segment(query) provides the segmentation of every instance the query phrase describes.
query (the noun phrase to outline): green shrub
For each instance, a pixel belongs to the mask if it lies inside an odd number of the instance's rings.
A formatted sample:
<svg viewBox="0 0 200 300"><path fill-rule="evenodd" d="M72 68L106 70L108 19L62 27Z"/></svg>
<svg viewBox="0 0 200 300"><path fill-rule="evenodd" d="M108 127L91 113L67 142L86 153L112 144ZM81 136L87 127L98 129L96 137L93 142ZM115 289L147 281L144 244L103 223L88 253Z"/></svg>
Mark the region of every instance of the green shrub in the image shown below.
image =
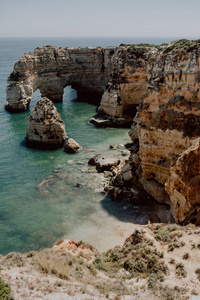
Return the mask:
<svg viewBox="0 0 200 300"><path fill-rule="evenodd" d="M187 277L187 273L185 269L183 264L182 263L178 263L176 266L176 275L179 277Z"/></svg>
<svg viewBox="0 0 200 300"><path fill-rule="evenodd" d="M3 300L13 300L14 298L10 296L11 290L10 285L4 282L2 278L0 276L0 299Z"/></svg>
<svg viewBox="0 0 200 300"><path fill-rule="evenodd" d="M173 50L178 49L184 49L188 52L191 52L198 49L199 47L200 49L200 42L199 38L198 40L193 40L191 41L186 39L182 39L180 40L179 40L174 43L168 47L164 50L164 53L168 53Z"/></svg>

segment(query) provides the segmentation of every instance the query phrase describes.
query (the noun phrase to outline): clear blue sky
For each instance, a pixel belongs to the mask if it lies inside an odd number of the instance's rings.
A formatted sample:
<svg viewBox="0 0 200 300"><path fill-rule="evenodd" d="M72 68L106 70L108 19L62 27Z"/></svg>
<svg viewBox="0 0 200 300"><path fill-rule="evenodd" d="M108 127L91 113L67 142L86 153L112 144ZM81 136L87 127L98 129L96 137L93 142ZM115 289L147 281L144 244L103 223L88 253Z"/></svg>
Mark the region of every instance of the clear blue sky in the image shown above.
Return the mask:
<svg viewBox="0 0 200 300"><path fill-rule="evenodd" d="M200 37L200 0L53 0L0 0L0 37L98 37L186 37L191 38Z"/></svg>

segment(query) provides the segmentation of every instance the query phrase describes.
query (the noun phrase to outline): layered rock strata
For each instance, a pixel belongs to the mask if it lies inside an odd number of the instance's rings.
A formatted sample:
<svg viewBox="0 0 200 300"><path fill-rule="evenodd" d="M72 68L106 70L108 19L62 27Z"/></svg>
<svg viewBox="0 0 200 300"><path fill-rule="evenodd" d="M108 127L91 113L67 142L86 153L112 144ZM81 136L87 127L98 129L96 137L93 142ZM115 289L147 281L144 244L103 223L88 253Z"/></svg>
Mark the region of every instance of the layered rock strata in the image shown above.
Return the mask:
<svg viewBox="0 0 200 300"><path fill-rule="evenodd" d="M147 93L143 100L140 104L138 113L135 119L136 125L131 133L133 137L138 135L139 143L140 147L139 154L141 161L141 166L140 181L147 191L159 202L166 202L170 204L175 218L178 222L182 222L192 216L194 211L192 207L198 206L198 199L191 202L190 197L185 197L183 190L179 191L185 201L177 201L171 189L165 188L165 184L171 175L174 166L186 149L192 145L196 138L200 137L200 94L199 90L200 86L199 78L200 70L199 68L200 54L199 48L190 52L188 48L181 48L170 51L159 51L148 61L148 88ZM195 166L198 160L193 162L193 167L198 169L198 165ZM187 188L191 189L190 185L185 182ZM185 169L186 174L189 165Z"/></svg>
<svg viewBox="0 0 200 300"><path fill-rule="evenodd" d="M172 204L172 208L173 212L176 217L177 222L194 222L200 224L200 138L194 144L183 152L179 157L176 163L170 170L170 175L168 179L165 184L165 188L170 197Z"/></svg>
<svg viewBox="0 0 200 300"><path fill-rule="evenodd" d="M115 52L112 58L112 71L111 71L107 89L102 96L101 102L99 107L98 112L100 116L106 116L115 125L119 124L121 125L125 123L131 125L133 118L137 112L136 108L145 95L147 87L147 80L148 58L149 55L155 53L156 49L149 47L143 48L145 47L118 47Z"/></svg>
<svg viewBox="0 0 200 300"><path fill-rule="evenodd" d="M32 110L28 120L29 124L28 129L27 127L26 142L27 146L34 148L38 148L53 149L57 148L62 147L67 137L65 129L65 125L52 101L45 97L42 97L36 104L35 108Z"/></svg>
<svg viewBox="0 0 200 300"><path fill-rule="evenodd" d="M38 47L32 52L26 54L22 57L16 63L13 71L8 78L7 97L7 103L4 107L11 112L15 112L26 111L29 107L34 91L38 89L40 90L42 97L47 97L54 102L61 102L63 97L64 89L66 86L70 85L77 90L79 100L91 101L92 103L99 104L102 95L107 85L111 68L111 58L116 48L73 48L73 49L49 46L44 47Z"/></svg>
<svg viewBox="0 0 200 300"><path fill-rule="evenodd" d="M200 71L199 66L200 54L199 45L197 42L194 47L190 44L189 46L181 47L167 47L153 48L150 52L148 48L141 53L141 49L132 47L135 54L138 49L137 59L146 67L146 78L144 92L140 89L140 102L134 122L129 133L132 140L135 143L139 142L139 151L138 153L140 160L139 166L127 162L121 173L121 177L117 178L115 183L118 190L119 178L122 178L123 186L126 182L124 168L128 170L132 181L132 185L136 184L130 174L136 174L137 180L146 190L151 195L160 203L166 203L170 204L172 211L177 222L188 222L188 220L192 220L199 224L199 205L198 194L186 197L182 190L181 195L185 200L179 202L172 193L173 188L169 189L165 183L171 176L172 169L183 152L187 150L200 135L200 96L199 92L200 84L199 77ZM109 96L105 102L108 108L110 101L114 104L117 100L120 89L114 91L114 87L110 89ZM120 72L114 78L113 82L121 82L126 76L125 66L117 68ZM106 91L103 96L99 111L104 102L104 97L108 91ZM132 91L132 104L134 95L136 94L136 99L138 94ZM112 110L106 112L114 117ZM116 118L121 115L115 110ZM125 47L123 51L128 51L129 47ZM191 190L190 186L187 182L186 187ZM125 62L125 54L121 60ZM198 170L198 166L192 166ZM191 197L195 198L191 202Z"/></svg>
<svg viewBox="0 0 200 300"><path fill-rule="evenodd" d="M134 50L125 47L89 48L65 48L59 47L48 46L37 48L32 52L26 54L15 64L14 69L8 78L7 97L6 109L11 112L17 112L26 111L29 107L34 91L40 90L42 97L47 97L54 102L61 102L63 97L64 89L68 85L77 90L78 99L90 102L94 104L100 105L98 113L100 117L105 115L107 120L94 121L96 126L123 126L123 124L131 124L133 117L136 112L136 107L146 92L147 82L147 58L150 53L155 52L154 48L135 47Z"/></svg>

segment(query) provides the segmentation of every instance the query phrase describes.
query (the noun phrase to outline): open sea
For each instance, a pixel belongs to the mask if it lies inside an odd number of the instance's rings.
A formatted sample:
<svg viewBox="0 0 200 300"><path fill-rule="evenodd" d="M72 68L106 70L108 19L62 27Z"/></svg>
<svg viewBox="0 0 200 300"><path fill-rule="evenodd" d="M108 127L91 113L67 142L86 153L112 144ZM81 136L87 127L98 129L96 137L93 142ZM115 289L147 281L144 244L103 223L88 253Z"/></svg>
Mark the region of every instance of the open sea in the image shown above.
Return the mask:
<svg viewBox="0 0 200 300"><path fill-rule="evenodd" d="M126 207L112 201L99 191L103 186L103 175L98 175L94 169L89 169L88 162L89 157L99 153L109 157L110 153L109 145L116 145L130 142L127 129L97 128L88 123L89 119L96 115L96 107L87 103L73 101L77 93L70 87L66 87L62 104L55 104L65 123L67 135L73 138L84 147L83 151L75 155L65 153L62 148L55 151L33 150L26 147L24 138L28 124L27 120L31 110L35 105L36 101L40 99L40 92L36 90L28 112L16 114L11 114L5 111L7 78L17 60L25 53L33 50L38 46L50 45L75 47L116 46L122 43L137 43L144 42L161 44L167 39L130 39L60 38L0 38L0 254L5 254L12 251L24 251L35 250L45 247L50 247L58 240L64 238L72 238L76 240L83 240L92 244L101 250L108 249L113 243L122 242L137 220L143 217L126 210ZM81 183L81 187L76 187L77 182Z"/></svg>

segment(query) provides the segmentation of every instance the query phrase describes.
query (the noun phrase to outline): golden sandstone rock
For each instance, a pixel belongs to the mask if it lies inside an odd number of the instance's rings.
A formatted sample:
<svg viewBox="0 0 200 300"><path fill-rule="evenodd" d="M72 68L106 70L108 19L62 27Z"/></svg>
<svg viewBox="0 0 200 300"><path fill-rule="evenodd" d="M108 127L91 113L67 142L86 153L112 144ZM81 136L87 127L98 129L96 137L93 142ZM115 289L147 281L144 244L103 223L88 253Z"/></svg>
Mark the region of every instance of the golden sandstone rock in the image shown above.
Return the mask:
<svg viewBox="0 0 200 300"><path fill-rule="evenodd" d="M199 215L200 207L200 138L194 144L183 152L179 157L176 163L170 170L170 176L165 184L165 188L169 195L172 203L171 208L176 220L178 223L185 222L194 222L200 224L200 219Z"/></svg>
<svg viewBox="0 0 200 300"><path fill-rule="evenodd" d="M67 137L65 129L65 125L52 101L45 97L43 97L37 102L30 115L28 120L29 124L27 130L26 139L26 143L29 147L38 148L46 148L48 149L53 148L57 148L62 147Z"/></svg>

